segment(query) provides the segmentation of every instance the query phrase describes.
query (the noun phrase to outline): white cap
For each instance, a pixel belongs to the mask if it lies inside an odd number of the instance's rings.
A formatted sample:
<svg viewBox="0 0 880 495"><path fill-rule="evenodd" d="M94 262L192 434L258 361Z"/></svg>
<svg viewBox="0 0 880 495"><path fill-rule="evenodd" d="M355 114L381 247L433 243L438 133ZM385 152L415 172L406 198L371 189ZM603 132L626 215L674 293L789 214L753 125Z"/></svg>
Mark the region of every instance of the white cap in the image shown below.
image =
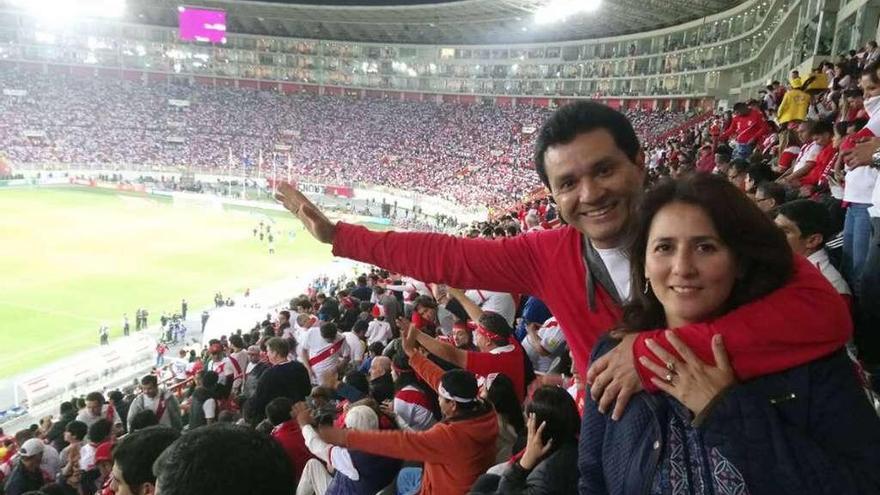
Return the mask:
<svg viewBox="0 0 880 495"><path fill-rule="evenodd" d="M350 429L357 430L374 430L378 429L378 418L374 410L367 406L363 405L359 405L351 408L346 412L345 421L345 426Z"/></svg>
<svg viewBox="0 0 880 495"><path fill-rule="evenodd" d="M38 439L33 438L24 442L18 452L21 457L31 457L42 454L44 450L44 445L42 441Z"/></svg>

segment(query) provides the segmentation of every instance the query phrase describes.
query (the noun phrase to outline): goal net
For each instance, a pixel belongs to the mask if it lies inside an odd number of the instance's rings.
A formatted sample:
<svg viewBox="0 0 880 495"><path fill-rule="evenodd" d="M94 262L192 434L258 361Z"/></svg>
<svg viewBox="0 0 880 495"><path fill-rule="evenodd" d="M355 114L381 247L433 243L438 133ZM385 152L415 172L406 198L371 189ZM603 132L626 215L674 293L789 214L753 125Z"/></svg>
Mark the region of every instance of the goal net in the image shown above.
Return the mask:
<svg viewBox="0 0 880 495"><path fill-rule="evenodd" d="M174 192L172 196L174 207L178 207L182 209L200 208L218 211L223 211L223 203L221 198L212 194L206 194L179 192Z"/></svg>

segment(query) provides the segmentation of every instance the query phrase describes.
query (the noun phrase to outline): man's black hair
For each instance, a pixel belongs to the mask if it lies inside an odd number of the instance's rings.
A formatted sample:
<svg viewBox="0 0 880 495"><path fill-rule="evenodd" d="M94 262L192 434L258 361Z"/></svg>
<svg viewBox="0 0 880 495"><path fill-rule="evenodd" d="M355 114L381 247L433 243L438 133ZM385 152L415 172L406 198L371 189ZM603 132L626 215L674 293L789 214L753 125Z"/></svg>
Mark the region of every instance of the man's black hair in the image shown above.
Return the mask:
<svg viewBox="0 0 880 495"><path fill-rule="evenodd" d="M469 371L461 369L453 369L445 372L441 378L441 384L446 391L453 396L465 399L476 399L479 391L477 380L473 373ZM460 408L467 409L472 409L477 401L467 402L461 402L455 401Z"/></svg>
<svg viewBox="0 0 880 495"><path fill-rule="evenodd" d="M360 319L353 323L352 330L355 334L359 333L363 334L368 330L369 324L366 320Z"/></svg>
<svg viewBox="0 0 880 495"><path fill-rule="evenodd" d="M105 405L105 400L104 395L100 392L92 392L88 394L87 394L85 398L85 401L89 401L98 402L103 405L104 403Z"/></svg>
<svg viewBox="0 0 880 495"><path fill-rule="evenodd" d="M750 165L747 171L747 174L756 185L764 182L771 181L775 179L773 172L769 165L765 163L758 163Z"/></svg>
<svg viewBox="0 0 880 495"><path fill-rule="evenodd" d="M747 160L741 159L736 159L731 162L731 168L733 169L738 173L745 173L749 170L750 164Z"/></svg>
<svg viewBox="0 0 880 495"><path fill-rule="evenodd" d="M291 419L291 409L295 403L290 398L284 397L278 397L267 403L265 410L266 418L270 421L273 426L277 426Z"/></svg>
<svg viewBox="0 0 880 495"><path fill-rule="evenodd" d="M545 155L549 147L559 144L566 144L572 142L578 135L598 129L604 129L611 135L617 146L632 162L636 161L640 148L638 138L629 120L624 114L605 105L592 101L578 101L558 109L543 125L536 140L534 160L536 170L543 184L549 189L550 185L546 170Z"/></svg>
<svg viewBox="0 0 880 495"><path fill-rule="evenodd" d="M370 344L368 347L369 352L374 356L381 356L383 352L385 347L382 343L377 341Z"/></svg>
<svg viewBox="0 0 880 495"><path fill-rule="evenodd" d="M157 481L158 491L164 495L232 495L236 494L289 495L296 481L286 454L276 441L249 428L225 424L218 424L193 430L179 438L159 456L152 469Z"/></svg>
<svg viewBox="0 0 880 495"><path fill-rule="evenodd" d="M140 381L141 385L147 385L158 386L158 380L156 376L157 375L149 374L144 376L143 376Z"/></svg>
<svg viewBox="0 0 880 495"><path fill-rule="evenodd" d="M88 438L90 442L97 444L106 441L110 436L113 426L111 422L105 418L100 418L88 428Z"/></svg>
<svg viewBox="0 0 880 495"><path fill-rule="evenodd" d="M144 429L148 427L154 426L159 424L159 422L155 412L149 409L144 409L135 414L130 420L129 431L132 432Z"/></svg>
<svg viewBox="0 0 880 495"><path fill-rule="evenodd" d="M832 123L826 120L819 120L811 122L810 127L810 131L811 135L822 134L834 134L834 127Z"/></svg>
<svg viewBox="0 0 880 495"><path fill-rule="evenodd" d="M88 433L89 428L85 423L77 420L74 420L67 424L65 431L69 433L77 439L81 441L85 439Z"/></svg>
<svg viewBox="0 0 880 495"><path fill-rule="evenodd" d="M365 372L354 370L347 373L344 377L344 382L359 391L365 396L369 394L369 380Z"/></svg>
<svg viewBox="0 0 880 495"><path fill-rule="evenodd" d="M130 433L120 440L113 448L113 458L123 480L137 494L139 486L145 483L156 484L152 469L153 464L160 454L181 435L172 428L162 425L157 425L144 428Z"/></svg>
<svg viewBox="0 0 880 495"><path fill-rule="evenodd" d="M831 237L832 233L830 215L827 208L823 204L807 199L799 199L783 204L777 208L776 213L784 216L799 227L802 239L814 234L820 234L823 238L823 243Z"/></svg>
<svg viewBox="0 0 880 495"><path fill-rule="evenodd" d="M218 384L219 380L219 376L215 371L205 370L201 372L202 385L206 388L210 388L214 387Z"/></svg>
<svg viewBox="0 0 880 495"><path fill-rule="evenodd" d="M60 414L63 415L74 412L76 412L75 406L70 402L69 401L65 401L60 404Z"/></svg>
<svg viewBox="0 0 880 495"><path fill-rule="evenodd" d="M325 322L320 327L320 335L325 339L330 339L335 338L338 334L338 328L336 324L332 322Z"/></svg>
<svg viewBox="0 0 880 495"><path fill-rule="evenodd" d="M787 191L784 185L770 181L767 181L757 184L757 191L762 193L763 196L773 199L777 207L785 203L787 195Z"/></svg>

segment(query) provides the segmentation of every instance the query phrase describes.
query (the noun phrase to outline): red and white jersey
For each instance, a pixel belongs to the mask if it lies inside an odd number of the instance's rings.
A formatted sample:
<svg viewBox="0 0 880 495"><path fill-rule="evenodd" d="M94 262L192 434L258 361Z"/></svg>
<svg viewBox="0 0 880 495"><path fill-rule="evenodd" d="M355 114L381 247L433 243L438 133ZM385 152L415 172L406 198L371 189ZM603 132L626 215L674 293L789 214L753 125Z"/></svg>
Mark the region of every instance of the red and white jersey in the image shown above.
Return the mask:
<svg viewBox="0 0 880 495"><path fill-rule="evenodd" d="M239 351L231 354L230 358L236 361L232 364L237 364L236 368L235 378L239 378L242 376L245 369L249 361L247 351L243 349Z"/></svg>
<svg viewBox="0 0 880 495"><path fill-rule="evenodd" d="M516 304L513 297L510 293L481 290L468 290L465 295L485 311L489 311L497 313L504 317L508 324L513 327L516 311Z"/></svg>
<svg viewBox="0 0 880 495"><path fill-rule="evenodd" d="M219 375L218 384L225 385L233 380L236 374L236 368L232 361L232 359L228 357L224 357L221 361L209 361L207 368L208 370L213 371Z"/></svg>
<svg viewBox="0 0 880 495"><path fill-rule="evenodd" d="M393 402L393 409L398 418L402 421L410 428L417 431L423 431L432 427L436 422L432 409L431 399L419 388L410 385L404 387L396 393Z"/></svg>
<svg viewBox="0 0 880 495"><path fill-rule="evenodd" d="M111 404L104 404L102 407L101 414L97 416L93 415L87 408L81 409L75 420L85 423L89 427L100 419L106 419L114 424L120 424L122 423L118 413Z"/></svg>
<svg viewBox="0 0 880 495"><path fill-rule="evenodd" d="M313 377L318 384L322 381L322 377L330 373L336 373L341 359L345 357L350 357L351 352L344 336L340 333L337 334L333 342L329 343L321 335L319 328L312 328L305 336L304 340L301 344L301 348L306 352L309 359L309 364L313 372Z"/></svg>

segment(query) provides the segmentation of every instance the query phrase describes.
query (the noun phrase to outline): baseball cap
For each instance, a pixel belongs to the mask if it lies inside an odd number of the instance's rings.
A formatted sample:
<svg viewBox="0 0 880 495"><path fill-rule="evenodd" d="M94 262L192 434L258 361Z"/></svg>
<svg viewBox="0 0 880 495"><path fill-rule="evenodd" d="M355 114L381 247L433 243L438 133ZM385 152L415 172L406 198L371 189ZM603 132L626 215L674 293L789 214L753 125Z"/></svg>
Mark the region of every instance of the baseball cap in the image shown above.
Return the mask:
<svg viewBox="0 0 880 495"><path fill-rule="evenodd" d="M38 439L33 438L24 442L18 452L20 456L25 457L31 457L42 454L44 450L44 445L42 441Z"/></svg>

